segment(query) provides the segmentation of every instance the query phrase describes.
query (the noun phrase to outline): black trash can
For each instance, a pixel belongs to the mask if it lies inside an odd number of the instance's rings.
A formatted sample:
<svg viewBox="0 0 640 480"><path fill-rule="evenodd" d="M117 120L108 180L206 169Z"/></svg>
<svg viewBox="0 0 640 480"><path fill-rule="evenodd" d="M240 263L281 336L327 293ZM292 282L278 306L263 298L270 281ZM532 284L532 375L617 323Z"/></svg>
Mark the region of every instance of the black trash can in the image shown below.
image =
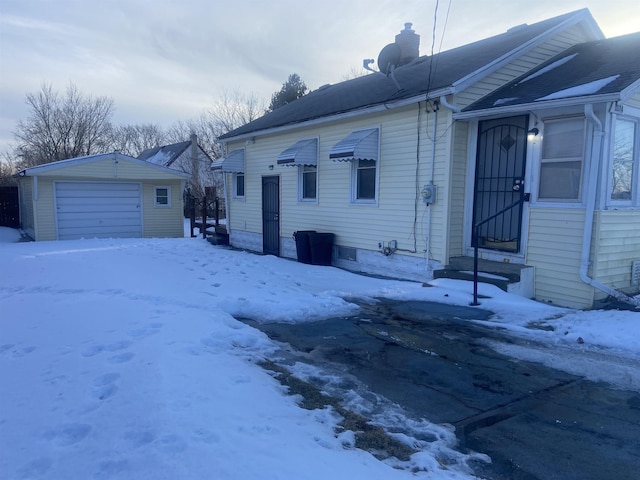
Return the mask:
<svg viewBox="0 0 640 480"><path fill-rule="evenodd" d="M296 242L297 261L303 263L308 264L312 264L312 258L310 242L309 235L316 233L316 231L298 231L294 232L293 236Z"/></svg>
<svg viewBox="0 0 640 480"><path fill-rule="evenodd" d="M311 252L311 263L314 265L332 266L332 258L334 237L334 233L309 233L309 240Z"/></svg>

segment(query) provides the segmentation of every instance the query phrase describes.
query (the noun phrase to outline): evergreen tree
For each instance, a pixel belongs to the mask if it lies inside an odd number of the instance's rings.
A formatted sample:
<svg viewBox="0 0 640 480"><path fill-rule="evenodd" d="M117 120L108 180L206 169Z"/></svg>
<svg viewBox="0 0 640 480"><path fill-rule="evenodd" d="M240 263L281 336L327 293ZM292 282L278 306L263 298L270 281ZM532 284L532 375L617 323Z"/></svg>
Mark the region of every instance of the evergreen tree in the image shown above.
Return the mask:
<svg viewBox="0 0 640 480"><path fill-rule="evenodd" d="M297 74L294 73L289 76L287 81L283 84L281 89L273 94L271 100L268 110L269 113L303 96L307 93L308 89L305 84Z"/></svg>

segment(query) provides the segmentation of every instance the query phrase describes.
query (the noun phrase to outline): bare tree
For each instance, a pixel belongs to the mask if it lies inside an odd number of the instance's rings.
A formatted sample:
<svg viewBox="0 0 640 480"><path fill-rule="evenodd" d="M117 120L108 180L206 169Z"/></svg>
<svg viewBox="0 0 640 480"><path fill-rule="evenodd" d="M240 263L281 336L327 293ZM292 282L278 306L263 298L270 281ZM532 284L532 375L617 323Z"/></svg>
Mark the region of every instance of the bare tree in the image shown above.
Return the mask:
<svg viewBox="0 0 640 480"><path fill-rule="evenodd" d="M52 85L43 85L39 93L30 93L26 95L26 102L30 108L30 116L24 121L19 121L13 135L18 143L15 154L20 169L64 159L103 152L111 143L111 125L110 120L113 113L113 99L106 97L93 97L81 93L72 83L67 88L64 96L53 90Z"/></svg>
<svg viewBox="0 0 640 480"><path fill-rule="evenodd" d="M185 122L178 122L171 127L168 133L168 140L176 143L188 139L193 132L198 136L198 142L205 152L213 159L221 158L223 153L218 140L220 136L261 116L265 111L265 102L255 94L244 94L239 91L229 92L224 90L217 99L195 119Z"/></svg>
<svg viewBox="0 0 640 480"><path fill-rule="evenodd" d="M15 167L14 163L11 157L5 152L3 155L4 158L0 158L0 186L12 185L16 185L18 183L13 176L17 171Z"/></svg>
<svg viewBox="0 0 640 480"><path fill-rule="evenodd" d="M129 156L136 157L145 150L163 145L167 142L167 134L159 125L148 123L143 124L139 124L116 126L112 128L112 144L115 150Z"/></svg>

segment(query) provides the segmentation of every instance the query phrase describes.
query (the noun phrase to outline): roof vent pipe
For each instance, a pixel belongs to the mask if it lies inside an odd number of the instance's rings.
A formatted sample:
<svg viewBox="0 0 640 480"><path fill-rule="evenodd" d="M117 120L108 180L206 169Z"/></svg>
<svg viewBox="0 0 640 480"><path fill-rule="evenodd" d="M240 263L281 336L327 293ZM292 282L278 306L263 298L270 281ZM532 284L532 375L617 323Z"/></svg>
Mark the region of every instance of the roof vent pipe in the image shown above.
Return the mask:
<svg viewBox="0 0 640 480"><path fill-rule="evenodd" d="M413 23L407 22L404 29L400 33L395 36L395 43L400 46L400 65L406 64L418 58L419 56L420 35L416 34L414 30L411 29Z"/></svg>

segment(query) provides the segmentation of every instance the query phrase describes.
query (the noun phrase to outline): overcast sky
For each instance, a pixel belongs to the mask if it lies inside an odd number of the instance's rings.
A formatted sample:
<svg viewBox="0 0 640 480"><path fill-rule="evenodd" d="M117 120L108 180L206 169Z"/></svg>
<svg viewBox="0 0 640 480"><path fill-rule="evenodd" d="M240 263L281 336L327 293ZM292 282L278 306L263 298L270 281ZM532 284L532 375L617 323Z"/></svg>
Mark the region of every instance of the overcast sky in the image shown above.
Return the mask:
<svg viewBox="0 0 640 480"><path fill-rule="evenodd" d="M113 120L116 124L155 123L165 127L179 120L194 118L225 90L258 94L267 103L291 73L297 73L310 89L341 81L354 69L360 69L364 58L376 58L382 47L392 42L406 22L412 22L414 31L421 35L421 54L431 53L436 0L323 0L309 3L299 0L0 0L0 153L6 151L18 120L28 118L25 94L38 92L45 82L62 93L71 81L82 93L113 98L116 110ZM589 9L607 38L640 30L640 1L631 0L440 0L438 8L435 51L444 50L503 32L513 26L538 21L585 7Z"/></svg>

